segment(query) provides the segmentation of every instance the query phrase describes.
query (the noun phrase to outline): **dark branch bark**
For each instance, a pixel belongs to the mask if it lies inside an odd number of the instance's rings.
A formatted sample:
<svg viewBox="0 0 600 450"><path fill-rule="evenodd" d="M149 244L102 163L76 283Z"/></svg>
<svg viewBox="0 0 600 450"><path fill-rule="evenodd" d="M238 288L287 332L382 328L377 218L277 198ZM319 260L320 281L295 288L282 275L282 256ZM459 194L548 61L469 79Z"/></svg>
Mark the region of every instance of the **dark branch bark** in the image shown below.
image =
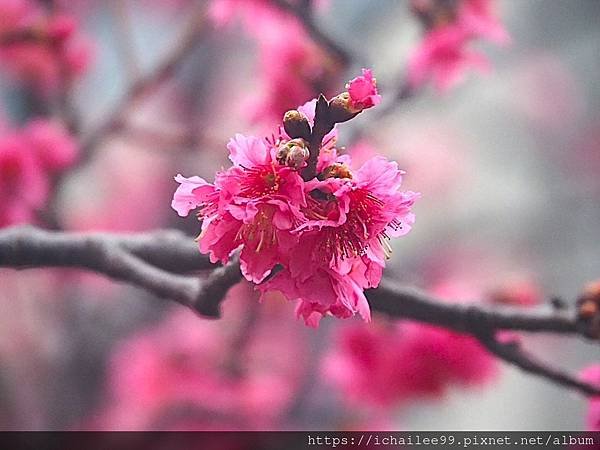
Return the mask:
<svg viewBox="0 0 600 450"><path fill-rule="evenodd" d="M0 230L0 266L18 269L38 267L66 267L87 269L147 290L160 297L176 301L207 317L219 317L220 306L228 290L242 279L237 257L224 267L214 268L205 256L201 256L193 240L176 231L159 231L139 234L77 233L50 232L27 226ZM507 330L571 334L585 337L585 332L577 327L576 313L566 310L499 308L484 307L478 304L447 303L418 290L398 286L384 278L379 288L365 292L372 308L393 318L415 320L474 336L494 355L529 372L588 395L600 395L600 390L579 380L572 376L538 361L513 344L503 343L495 339L496 331ZM213 269L205 280L180 274Z"/></svg>
<svg viewBox="0 0 600 450"><path fill-rule="evenodd" d="M576 325L575 314L571 314L567 311L557 312L553 310L526 310L515 308L493 308L471 303L449 303L435 298L419 290L397 286L388 280L383 279L379 288L365 292L373 309L384 313L392 317L399 317L432 324L463 333L474 334L487 330L494 330L498 329L537 332L567 333L574 334L578 333Z"/></svg>
<svg viewBox="0 0 600 450"><path fill-rule="evenodd" d="M578 379L563 371L550 366L540 361L534 356L524 351L521 347L518 342L501 342L492 335L488 334L478 336L479 340L488 351L499 358L509 363L518 367L524 371L547 379L559 385L580 391L582 394L590 396L600 396L600 388L593 386Z"/></svg>
<svg viewBox="0 0 600 450"><path fill-rule="evenodd" d="M141 234L77 233L50 232L27 226L0 230L0 266L20 269L44 267L81 268L93 271L113 279L125 282L147 290L158 297L174 300L208 317L218 317L220 303L229 289L241 279L239 266L235 260L224 267L216 268L205 256L201 255L193 241L177 231L161 231ZM175 274L199 271L213 268L211 275L203 283L197 277L187 277Z"/></svg>
<svg viewBox="0 0 600 450"><path fill-rule="evenodd" d="M348 50L342 47L321 30L314 20L311 9L305 5L295 5L286 0L271 0L273 4L282 10L294 16L302 25L311 39L344 65L348 64L353 58Z"/></svg>

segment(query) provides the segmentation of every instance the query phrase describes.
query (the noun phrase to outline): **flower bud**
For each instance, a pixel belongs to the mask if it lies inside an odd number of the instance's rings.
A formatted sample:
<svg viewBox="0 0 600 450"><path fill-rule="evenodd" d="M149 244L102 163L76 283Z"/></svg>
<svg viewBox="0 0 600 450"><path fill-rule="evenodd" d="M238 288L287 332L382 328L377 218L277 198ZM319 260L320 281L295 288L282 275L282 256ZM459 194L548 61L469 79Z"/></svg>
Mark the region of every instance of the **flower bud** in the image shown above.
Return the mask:
<svg viewBox="0 0 600 450"><path fill-rule="evenodd" d="M361 112L361 109L357 109L353 108L350 96L348 92L343 92L335 97L330 101L329 108L329 113L331 118L334 123L339 123L347 121L355 117L359 113Z"/></svg>
<svg viewBox="0 0 600 450"><path fill-rule="evenodd" d="M300 137L281 144L277 151L276 158L279 164L294 168L299 169L305 166L310 154L306 141Z"/></svg>
<svg viewBox="0 0 600 450"><path fill-rule="evenodd" d="M577 318L578 326L583 329L584 334L588 337L594 339L600 339L600 281L588 284L579 298L577 302Z"/></svg>
<svg viewBox="0 0 600 450"><path fill-rule="evenodd" d="M308 120L306 116L297 110L290 110L285 113L283 120L284 128L287 134L293 139L298 138L309 139L311 132L310 126Z"/></svg>

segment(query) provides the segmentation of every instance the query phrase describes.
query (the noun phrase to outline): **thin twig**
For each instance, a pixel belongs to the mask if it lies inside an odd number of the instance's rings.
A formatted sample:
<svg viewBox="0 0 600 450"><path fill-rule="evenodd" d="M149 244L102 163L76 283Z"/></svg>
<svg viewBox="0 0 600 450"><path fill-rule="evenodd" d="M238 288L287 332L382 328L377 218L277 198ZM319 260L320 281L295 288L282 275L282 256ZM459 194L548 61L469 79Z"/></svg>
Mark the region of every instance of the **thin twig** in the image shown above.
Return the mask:
<svg viewBox="0 0 600 450"><path fill-rule="evenodd" d="M349 51L330 38L316 23L312 14L312 8L307 8L304 4L296 5L286 0L270 0L273 4L282 10L291 14L299 21L304 28L311 39L344 65L348 64L354 59Z"/></svg>
<svg viewBox="0 0 600 450"><path fill-rule="evenodd" d="M89 157L95 147L101 144L106 137L122 128L131 109L136 105L158 86L173 76L186 57L192 52L205 32L204 23L205 19L204 6L193 13L180 38L176 40L175 48L169 51L163 60L157 64L155 69L148 74L141 77L131 84L116 107L106 115L103 121L82 138L81 148L84 158Z"/></svg>
<svg viewBox="0 0 600 450"><path fill-rule="evenodd" d="M577 390L588 396L600 396L600 388L582 381L563 371L550 366L545 363L538 361L536 357L524 351L521 347L518 342L501 342L492 334L487 333L477 336L479 340L488 351L499 358L509 363L518 367L524 371L544 378L562 386Z"/></svg>

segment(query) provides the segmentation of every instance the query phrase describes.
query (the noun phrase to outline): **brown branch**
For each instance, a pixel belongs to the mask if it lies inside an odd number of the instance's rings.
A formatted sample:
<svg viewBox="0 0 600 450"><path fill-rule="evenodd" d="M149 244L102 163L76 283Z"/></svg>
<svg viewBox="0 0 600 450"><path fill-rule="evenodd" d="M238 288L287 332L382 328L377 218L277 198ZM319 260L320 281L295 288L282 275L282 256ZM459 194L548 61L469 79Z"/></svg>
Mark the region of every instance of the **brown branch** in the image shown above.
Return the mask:
<svg viewBox="0 0 600 450"><path fill-rule="evenodd" d="M303 2L298 6L287 0L270 0L274 5L280 9L294 16L300 23L313 41L327 51L331 55L344 65L348 64L354 59L348 50L342 47L325 33L321 29L315 22L309 2Z"/></svg>
<svg viewBox="0 0 600 450"><path fill-rule="evenodd" d="M218 317L220 306L229 288L241 280L238 257L225 266L213 270L204 281L180 274L214 268L205 256L201 256L193 240L176 231L159 231L139 234L73 233L52 232L26 226L0 230L0 266L19 269L38 267L67 267L87 269L142 288L160 297L172 299L208 317ZM414 320L474 336L494 355L529 372L588 395L600 395L600 390L556 369L541 363L512 344L501 343L494 338L497 331L506 330L570 334L585 337L587 333L578 326L576 314L569 310L502 308L487 307L477 304L448 303L417 290L398 286L384 278L379 288L365 292L373 310L386 314L393 318Z"/></svg>
<svg viewBox="0 0 600 450"><path fill-rule="evenodd" d="M521 347L518 342L501 342L492 334L486 333L478 336L479 340L488 351L499 358L509 363L518 367L524 371L547 379L559 385L580 391L583 394L589 396L600 396L600 388L584 382L561 370L550 366L545 363L538 361L536 357L524 351Z"/></svg>
<svg viewBox="0 0 600 450"><path fill-rule="evenodd" d="M42 267L83 268L147 290L159 297L174 300L208 317L218 317L220 303L229 289L242 278L236 261L216 269L205 256L201 255L192 240L175 231L162 231L132 235L101 233L64 233L47 231L25 226L0 230L0 267L9 267L19 269ZM187 277L175 274L205 270L214 269L209 277L201 283L197 277Z"/></svg>
<svg viewBox="0 0 600 450"><path fill-rule="evenodd" d="M367 297L373 309L393 317L398 317L427 323L450 329L462 333L475 334L488 330L510 330L532 332L547 332L565 334L578 334L575 315L565 311L543 310L545 309L527 310L511 307L502 308L498 307L493 308L474 303L449 303L418 290L395 285L394 283L384 279L378 288L366 292Z"/></svg>

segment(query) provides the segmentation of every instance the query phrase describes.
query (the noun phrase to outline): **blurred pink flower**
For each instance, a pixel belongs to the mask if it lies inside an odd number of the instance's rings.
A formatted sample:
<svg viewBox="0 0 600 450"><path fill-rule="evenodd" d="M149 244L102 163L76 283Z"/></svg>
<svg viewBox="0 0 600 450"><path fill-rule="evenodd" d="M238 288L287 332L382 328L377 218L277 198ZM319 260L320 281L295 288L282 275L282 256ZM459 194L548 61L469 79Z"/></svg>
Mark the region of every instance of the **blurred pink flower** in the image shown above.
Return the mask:
<svg viewBox="0 0 600 450"><path fill-rule="evenodd" d="M75 141L60 124L42 119L34 119L18 130L14 130L3 124L0 131L0 226L7 226L13 224L35 222L37 210L42 209L49 194L51 176L67 168L72 164L77 153L77 146Z"/></svg>
<svg viewBox="0 0 600 450"><path fill-rule="evenodd" d="M297 19L266 0L219 0L211 2L210 15L218 26L228 25L235 16L240 16L247 34L257 41L259 60L259 74L262 86L258 93L249 95L243 106L244 112L251 110L253 120L271 124L279 122L286 111L321 92L327 93L341 71L341 64L329 55L311 39Z"/></svg>
<svg viewBox="0 0 600 450"><path fill-rule="evenodd" d="M145 151L125 141L116 141L109 144L96 154L90 163L66 180L65 198L60 212L63 224L68 229L82 231L139 231L164 226L164 216L156 213L172 195L170 183L166 181L170 170L168 162L170 155ZM156 180L149 184L145 174L152 173ZM95 183L85 183L80 180L93 179Z"/></svg>
<svg viewBox="0 0 600 450"><path fill-rule="evenodd" d="M366 325L356 323L342 328L337 339L337 344L325 361L324 370L326 377L341 389L354 403L371 405L385 408L421 397L441 397L453 386L472 386L481 385L493 379L496 372L495 362L474 338L427 325L412 323L383 323Z"/></svg>
<svg viewBox="0 0 600 450"><path fill-rule="evenodd" d="M75 17L67 15L47 15L36 3L26 0L0 1L0 16L7 17L0 20L0 38L7 40L0 45L0 63L18 79L33 84L44 91L52 90L59 86L62 78L72 79L82 74L89 65L92 55L92 47L89 41L78 32L78 26Z"/></svg>
<svg viewBox="0 0 600 450"><path fill-rule="evenodd" d="M420 87L431 78L439 92L444 92L461 82L465 75L467 69L472 67L484 72L489 70L489 65L485 57L478 53L467 49L466 45L470 38L469 34L459 28L447 26L442 28L430 31L424 38L419 48L411 54L408 64L408 82L414 88Z"/></svg>
<svg viewBox="0 0 600 450"><path fill-rule="evenodd" d="M600 396L596 397L592 397L589 402L588 410L586 418L586 427L588 431L600 431ZM600 387L600 363L586 368L581 374L581 378L589 383L593 384Z"/></svg>
<svg viewBox="0 0 600 450"><path fill-rule="evenodd" d="M496 0L460 0L457 19L458 25L469 33L473 37L487 39L498 44L506 44L510 42L510 37L496 13L495 8L497 4Z"/></svg>
<svg viewBox="0 0 600 450"><path fill-rule="evenodd" d="M179 310L171 312L157 326L151 326L127 339L117 346L109 363L106 403L83 428L141 430L148 429L251 430L270 428L282 420L281 415L289 405L304 372L302 362L304 355L300 334L303 330L286 320L287 314L280 309L260 309L265 321L258 321L250 328L243 343L238 343L237 330L244 328L249 313L247 297L253 295L248 285L240 284L229 292L222 319L218 321L202 321L189 311Z"/></svg>
<svg viewBox="0 0 600 450"><path fill-rule="evenodd" d="M484 72L489 70L489 64L486 58L481 54L468 48L472 41L481 38L488 39L500 44L508 43L509 38L501 23L493 13L494 0L460 0L454 10L450 11L444 9L429 11L431 23L421 44L411 55L408 64L408 83L412 88L416 88L431 80L439 92L445 92L462 81L468 69L473 68Z"/></svg>
<svg viewBox="0 0 600 450"><path fill-rule="evenodd" d="M73 138L64 127L57 123L45 120L38 120L29 121L23 131L25 138L44 168L52 172L60 171L66 169L74 163L78 154L78 149L77 144Z"/></svg>
<svg viewBox="0 0 600 450"><path fill-rule="evenodd" d="M36 210L42 207L48 195L49 188L47 175L26 139L20 134L12 131L9 135L0 136L0 228L14 224L34 222Z"/></svg>

